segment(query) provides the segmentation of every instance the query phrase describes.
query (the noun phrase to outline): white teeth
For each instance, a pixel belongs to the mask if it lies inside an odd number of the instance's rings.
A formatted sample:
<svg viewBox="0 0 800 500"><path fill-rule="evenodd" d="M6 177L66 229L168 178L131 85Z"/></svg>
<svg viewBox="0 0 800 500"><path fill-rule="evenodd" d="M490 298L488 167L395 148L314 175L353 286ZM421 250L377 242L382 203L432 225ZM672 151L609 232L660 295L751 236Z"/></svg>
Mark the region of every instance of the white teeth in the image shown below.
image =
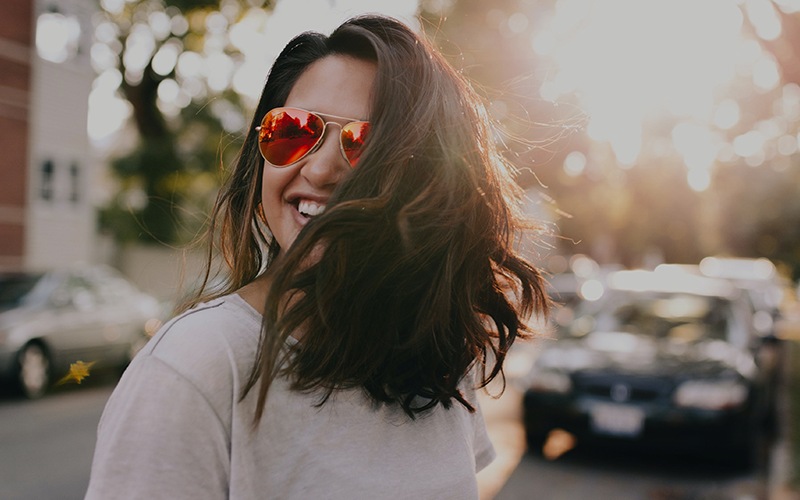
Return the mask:
<svg viewBox="0 0 800 500"><path fill-rule="evenodd" d="M310 217L318 215L324 212L326 206L312 201L307 200L303 200L298 203L298 211L302 214Z"/></svg>

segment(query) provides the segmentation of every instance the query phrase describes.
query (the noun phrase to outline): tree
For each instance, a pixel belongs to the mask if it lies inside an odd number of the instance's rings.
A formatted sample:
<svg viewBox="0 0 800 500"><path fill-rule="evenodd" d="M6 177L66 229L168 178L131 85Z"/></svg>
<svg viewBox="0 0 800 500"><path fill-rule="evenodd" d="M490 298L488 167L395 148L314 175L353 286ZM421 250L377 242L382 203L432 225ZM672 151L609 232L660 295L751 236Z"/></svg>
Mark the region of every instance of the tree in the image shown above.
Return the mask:
<svg viewBox="0 0 800 500"><path fill-rule="evenodd" d="M790 11L787 2L777 0L759 5L774 13L774 18L753 15L748 3L738 6L743 35L757 41L769 55L759 60L762 68L741 66L726 85L715 88L717 103L734 102L739 122L724 129L716 125L687 127L689 137L697 130L719 142L707 188L696 177L692 185L691 160L676 146L675 128L682 123L694 124L679 116L660 114L642 122L641 150L634 162L620 162L607 144L591 138L581 123L582 96L576 92L561 95L551 102L543 98L543 86L558 69L556 63L534 50L538 37L557 12L579 4L556 0L505 0L489 3L472 0L453 2L427 2L426 24L450 57L478 86L491 103L491 113L508 133L507 154L520 170L519 182L525 186L541 186L551 201L552 213L562 237L558 240L561 253L587 253L601 260L611 260L632 266L641 265L655 248L670 262L695 262L705 254L721 253L745 257L765 256L789 265L800 277L800 238L794 229L800 227L797 180L800 175L800 154L796 142L800 124L800 87L791 85L800 83L800 13ZM576 16L576 33L584 35L588 18L604 15L610 3L581 3ZM765 68L769 80L770 58L775 60L782 79L775 86L758 86L759 70ZM614 67L603 67L605 53L599 59L583 61L596 69L594 76L614 75ZM697 20L677 19L670 25L672 32L663 36L681 41L680 27ZM673 45L663 43L664 50L642 56L668 62ZM622 49L639 44L648 34L639 32L642 39L619 37ZM631 33L636 33L638 11L623 17ZM565 160L576 152L577 168L565 168ZM664 8L679 4L705 9L704 3L659 4ZM616 34L605 30L597 34L613 41ZM775 37L775 23L769 19L776 19L783 32ZM645 9L644 4L628 3L630 9ZM677 85L685 75L675 75Z"/></svg>
<svg viewBox="0 0 800 500"><path fill-rule="evenodd" d="M205 222L195 214L205 213L220 181L220 165L230 162L242 139L240 133L244 126L243 112L246 105L241 96L230 88L230 81L220 80L218 75L241 62L242 55L231 42L228 28L246 12L252 2L224 0L130 0L123 2L101 2L103 18L97 25L97 40L101 44L98 72L109 72L119 76L119 92L131 106L131 127L138 137L136 147L112 160L111 167L120 184L119 192L101 214L101 226L121 241L143 240L172 244L190 239ZM219 66L204 72L203 64Z"/></svg>

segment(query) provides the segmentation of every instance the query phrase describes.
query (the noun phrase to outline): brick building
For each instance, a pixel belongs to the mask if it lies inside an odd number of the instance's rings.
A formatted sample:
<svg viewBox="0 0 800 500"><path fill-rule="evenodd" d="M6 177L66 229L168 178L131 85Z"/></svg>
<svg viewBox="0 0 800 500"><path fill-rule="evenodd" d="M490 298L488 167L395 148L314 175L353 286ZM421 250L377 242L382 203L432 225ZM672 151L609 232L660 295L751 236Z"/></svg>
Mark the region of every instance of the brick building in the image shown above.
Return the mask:
<svg viewBox="0 0 800 500"><path fill-rule="evenodd" d="M91 261L96 238L94 211L89 194L92 160L87 131L88 96L94 76L89 57L91 42L91 2L76 0L3 0L0 10L0 169L0 269L43 268L61 267L76 261Z"/></svg>
<svg viewBox="0 0 800 500"><path fill-rule="evenodd" d="M5 0L0 17L0 150L2 154L0 158L0 268L22 267L25 247L26 206L27 202L28 143L29 139L33 34L33 0Z"/></svg>

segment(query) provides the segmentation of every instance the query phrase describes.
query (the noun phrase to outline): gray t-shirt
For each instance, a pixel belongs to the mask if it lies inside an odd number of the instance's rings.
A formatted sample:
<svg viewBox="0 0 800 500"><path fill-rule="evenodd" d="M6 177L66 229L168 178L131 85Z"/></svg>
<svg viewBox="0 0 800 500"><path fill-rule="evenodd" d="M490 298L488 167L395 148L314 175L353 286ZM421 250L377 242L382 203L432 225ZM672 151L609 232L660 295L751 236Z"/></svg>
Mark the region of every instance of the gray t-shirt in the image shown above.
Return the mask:
<svg viewBox="0 0 800 500"><path fill-rule="evenodd" d="M255 429L252 424L258 391L253 390L240 402L239 396L254 361L262 317L237 295L230 295L198 306L167 323L130 364L108 402L100 422L87 499L322 499L465 499L478 497L475 473L495 458L480 411L471 414L458 403L448 410L440 407L412 421L398 408L372 404L360 390L341 391L319 408L319 396L290 390L285 379L277 379L271 387L262 420ZM473 388L463 387L464 395L478 408Z"/></svg>

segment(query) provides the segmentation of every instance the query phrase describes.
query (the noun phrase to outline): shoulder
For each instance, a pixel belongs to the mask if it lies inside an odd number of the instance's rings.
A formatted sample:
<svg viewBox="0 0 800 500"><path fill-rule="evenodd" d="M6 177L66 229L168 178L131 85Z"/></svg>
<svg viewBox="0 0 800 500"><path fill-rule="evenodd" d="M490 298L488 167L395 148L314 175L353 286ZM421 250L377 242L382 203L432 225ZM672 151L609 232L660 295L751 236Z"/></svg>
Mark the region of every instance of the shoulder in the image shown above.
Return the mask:
<svg viewBox="0 0 800 500"><path fill-rule="evenodd" d="M260 316L236 295L229 295L199 305L174 318L164 325L137 356L135 363L141 358L155 358L200 388L214 386L222 382L232 385L238 385L239 380L252 366L259 339L261 323Z"/></svg>

